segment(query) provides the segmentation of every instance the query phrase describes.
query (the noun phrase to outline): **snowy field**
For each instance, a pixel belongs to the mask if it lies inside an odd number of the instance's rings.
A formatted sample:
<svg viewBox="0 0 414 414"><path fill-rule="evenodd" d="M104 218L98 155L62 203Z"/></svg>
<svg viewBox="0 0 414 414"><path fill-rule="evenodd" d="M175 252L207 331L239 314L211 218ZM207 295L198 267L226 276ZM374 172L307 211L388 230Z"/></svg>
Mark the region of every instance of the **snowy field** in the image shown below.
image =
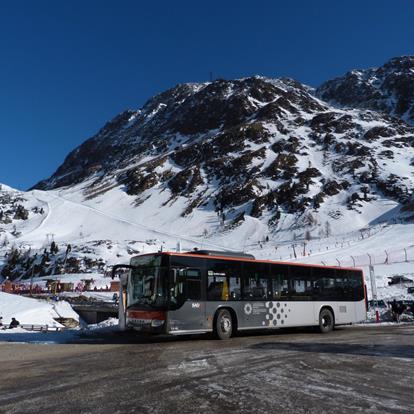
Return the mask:
<svg viewBox="0 0 414 414"><path fill-rule="evenodd" d="M17 295L0 292L0 316L3 316L3 325L9 325L13 317L23 325L37 325L46 326L53 328L62 328L63 326L54 319L69 318L79 321L79 316L72 308L68 302L63 301L55 302L29 298Z"/></svg>

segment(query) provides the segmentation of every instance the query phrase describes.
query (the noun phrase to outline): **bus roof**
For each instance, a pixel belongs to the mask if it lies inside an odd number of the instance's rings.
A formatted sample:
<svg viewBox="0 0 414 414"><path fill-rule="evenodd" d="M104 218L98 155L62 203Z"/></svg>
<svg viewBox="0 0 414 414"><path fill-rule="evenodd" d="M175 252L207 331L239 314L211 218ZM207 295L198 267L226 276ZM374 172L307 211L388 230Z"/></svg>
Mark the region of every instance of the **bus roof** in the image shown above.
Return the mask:
<svg viewBox="0 0 414 414"><path fill-rule="evenodd" d="M281 261L276 261L256 259L245 257L216 256L212 255L199 254L195 251L193 252L186 252L182 253L174 252L167 252L147 253L139 256L143 256L153 254L166 255L173 256L190 257L194 257L208 259L215 259L232 261L251 262L263 263L278 264L297 266L302 266L318 268L336 269L345 270L350 270L355 271L362 272L361 268L348 267L334 266L327 266L314 264L300 263Z"/></svg>

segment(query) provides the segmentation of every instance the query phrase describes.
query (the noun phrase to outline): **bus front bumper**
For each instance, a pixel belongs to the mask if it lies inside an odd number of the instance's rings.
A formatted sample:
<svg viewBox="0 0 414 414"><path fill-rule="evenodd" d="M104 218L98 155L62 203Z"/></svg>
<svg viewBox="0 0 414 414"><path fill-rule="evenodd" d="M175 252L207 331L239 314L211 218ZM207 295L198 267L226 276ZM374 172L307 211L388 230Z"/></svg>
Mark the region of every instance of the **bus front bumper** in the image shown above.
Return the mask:
<svg viewBox="0 0 414 414"><path fill-rule="evenodd" d="M126 320L126 326L137 331L145 332L158 333L164 333L166 330L166 313L162 311L150 311L132 310L128 310Z"/></svg>

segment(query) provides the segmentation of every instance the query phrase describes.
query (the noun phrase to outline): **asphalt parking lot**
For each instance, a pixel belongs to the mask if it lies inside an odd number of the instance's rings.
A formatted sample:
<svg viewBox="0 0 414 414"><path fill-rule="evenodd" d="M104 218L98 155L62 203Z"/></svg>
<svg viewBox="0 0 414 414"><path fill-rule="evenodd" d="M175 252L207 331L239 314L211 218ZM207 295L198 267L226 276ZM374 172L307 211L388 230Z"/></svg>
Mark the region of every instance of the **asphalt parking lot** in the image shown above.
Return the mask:
<svg viewBox="0 0 414 414"><path fill-rule="evenodd" d="M324 336L311 330L284 330L269 334L248 334L225 341L216 341L207 337L151 338L117 334L104 334L79 338L72 344L36 344L0 342L0 413L210 413L352 413L357 412L414 413L414 325L406 325L378 327L344 327Z"/></svg>

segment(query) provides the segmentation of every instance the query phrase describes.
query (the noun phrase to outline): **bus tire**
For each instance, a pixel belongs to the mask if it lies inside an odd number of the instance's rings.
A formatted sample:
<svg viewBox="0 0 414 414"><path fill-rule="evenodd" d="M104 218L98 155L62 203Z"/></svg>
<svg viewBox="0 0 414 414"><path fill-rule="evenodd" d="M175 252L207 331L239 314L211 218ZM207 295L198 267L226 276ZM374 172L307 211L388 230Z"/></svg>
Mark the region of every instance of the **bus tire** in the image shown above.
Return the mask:
<svg viewBox="0 0 414 414"><path fill-rule="evenodd" d="M319 317L319 329L321 333L328 333L332 331L334 327L334 316L331 310L327 308L323 308L320 312Z"/></svg>
<svg viewBox="0 0 414 414"><path fill-rule="evenodd" d="M229 310L225 309L219 309L216 315L214 326L214 333L216 338L222 340L228 339L232 336L233 330L233 320Z"/></svg>

